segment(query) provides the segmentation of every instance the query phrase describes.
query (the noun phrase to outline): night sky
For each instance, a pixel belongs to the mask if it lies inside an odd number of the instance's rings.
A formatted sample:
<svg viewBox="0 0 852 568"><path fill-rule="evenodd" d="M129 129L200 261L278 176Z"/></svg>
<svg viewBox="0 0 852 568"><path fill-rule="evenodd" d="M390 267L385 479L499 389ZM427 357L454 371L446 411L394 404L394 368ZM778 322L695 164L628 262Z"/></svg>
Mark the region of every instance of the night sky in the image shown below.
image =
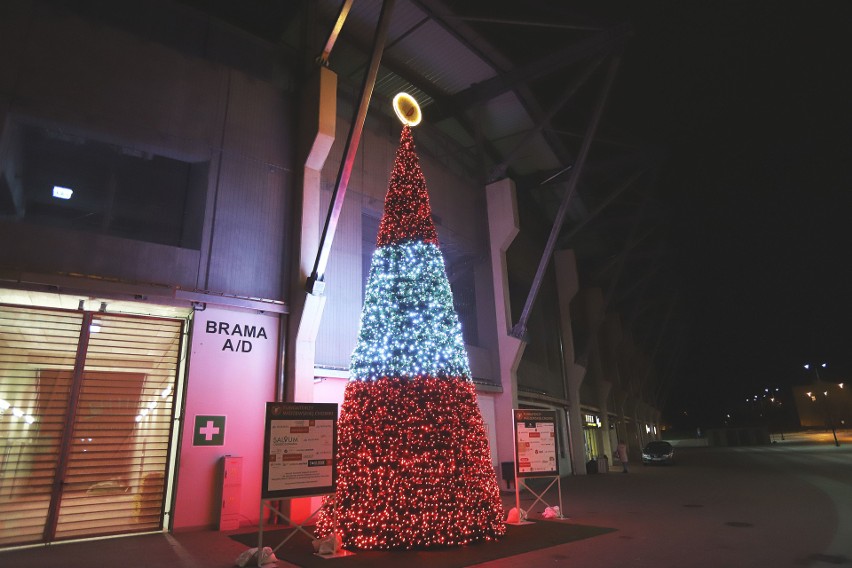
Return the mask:
<svg viewBox="0 0 852 568"><path fill-rule="evenodd" d="M635 31L625 46L616 80L610 93L599 133L608 138L639 141L668 158L658 173L656 197L668 213L660 232L666 234L665 274L671 277L661 294L675 290L680 304L655 362L663 378L674 368L664 402L664 419L677 425L707 427L719 424L730 411L736 416L747 397L775 388L790 402L790 386L814 380L803 368L804 362L828 362L822 379L852 383L852 262L849 215L852 211L852 2L841 0L579 0L575 2L467 0L456 7L471 16L517 22L512 27L480 22L476 27L519 61L532 61L555 49L593 33L559 25L589 23L605 28L625 22ZM558 93L565 78L546 87Z"/></svg>
<svg viewBox="0 0 852 568"><path fill-rule="evenodd" d="M659 189L673 210L670 232L683 303L684 345L665 413L670 420L687 412L692 423L712 425L748 395L779 387L789 396L789 386L810 380L802 366L807 361L830 363L822 379L852 382L852 260L849 216L852 209L852 5L845 2L669 2L609 4L610 15L633 22L637 34L626 50L612 111L636 135L667 148L671 156L663 171Z"/></svg>

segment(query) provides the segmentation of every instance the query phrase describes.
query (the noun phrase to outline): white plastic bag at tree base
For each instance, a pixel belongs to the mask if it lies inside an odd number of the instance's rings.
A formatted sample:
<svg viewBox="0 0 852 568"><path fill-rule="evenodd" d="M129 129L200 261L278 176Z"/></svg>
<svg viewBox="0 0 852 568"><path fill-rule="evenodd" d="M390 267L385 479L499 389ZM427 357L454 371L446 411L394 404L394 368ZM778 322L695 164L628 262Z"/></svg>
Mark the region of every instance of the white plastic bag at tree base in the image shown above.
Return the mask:
<svg viewBox="0 0 852 568"><path fill-rule="evenodd" d="M542 518L547 519L557 518L561 518L561 512L559 506L553 506L551 507L547 507L542 514Z"/></svg>
<svg viewBox="0 0 852 568"><path fill-rule="evenodd" d="M509 510L507 517L506 522L511 524L514 523L518 523L522 521L525 521L527 517L526 512L515 507L514 507Z"/></svg>
<svg viewBox="0 0 852 568"><path fill-rule="evenodd" d="M256 548L250 548L239 555L235 562L236 566L243 568L250 566L264 566L273 564L278 562L277 558L270 547L264 547L260 556L260 562L258 565L257 551L259 550Z"/></svg>
<svg viewBox="0 0 852 568"><path fill-rule="evenodd" d="M314 549L318 554L322 555L337 554L342 548L342 536L338 533L332 533L325 537L313 540L312 542Z"/></svg>

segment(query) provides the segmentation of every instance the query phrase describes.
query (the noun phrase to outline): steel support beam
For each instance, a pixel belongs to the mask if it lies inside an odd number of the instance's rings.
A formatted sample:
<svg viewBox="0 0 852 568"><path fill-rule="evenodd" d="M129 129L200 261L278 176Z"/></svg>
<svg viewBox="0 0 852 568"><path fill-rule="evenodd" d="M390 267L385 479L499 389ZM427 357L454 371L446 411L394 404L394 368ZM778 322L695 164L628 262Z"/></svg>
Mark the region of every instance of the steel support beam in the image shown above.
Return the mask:
<svg viewBox="0 0 852 568"><path fill-rule="evenodd" d="M515 90L533 80L577 63L586 59L610 53L622 45L630 35L631 29L628 25L618 25L579 42L553 52L523 67L517 67L476 84L445 99L442 103L445 114L434 113L433 120L438 121L461 113L473 105L491 100L511 90Z"/></svg>
<svg viewBox="0 0 852 568"><path fill-rule="evenodd" d="M621 256L617 255L598 268L590 278L588 278L588 281L595 284L604 279L604 277L613 267L617 267ZM644 232L641 236L632 238L628 244L624 247L623 252L628 253L655 232L655 228L650 228Z"/></svg>
<svg viewBox="0 0 852 568"><path fill-rule="evenodd" d="M651 395L652 386L648 382L654 362L657 360L663 338L665 335L673 312L678 300L678 295L676 294L670 299L666 314L656 338L655 344L648 358L648 365L644 372L640 378L640 391L644 391L646 395ZM650 398L657 399L659 395L660 384L663 380L659 379L656 388ZM656 402L656 400L652 400L651 402Z"/></svg>
<svg viewBox="0 0 852 568"><path fill-rule="evenodd" d="M320 241L314 268L306 284L306 290L313 295L322 295L325 287L324 278L326 268L350 176L359 144L383 52L395 0L384 0L381 10L375 34L369 67L365 75L360 97L345 145L342 159L325 224Z"/></svg>
<svg viewBox="0 0 852 568"><path fill-rule="evenodd" d="M51 497L46 516L43 532L43 540L48 543L55 539L62 499L67 485L66 478L71 457L72 441L72 434L77 417L84 376L85 363L88 350L94 313L86 310L83 315L79 334L72 379L66 410L52 486ZM81 307L84 302L80 300Z"/></svg>
<svg viewBox="0 0 852 568"><path fill-rule="evenodd" d="M592 348L595 344L598 330L604 319L604 315L608 310L620 280L626 260L632 250L642 238L637 238L638 229L641 223L641 212L636 216L636 220L626 245L617 258L617 266L616 271L607 289L602 305L603 314L597 320L590 333L590 339L587 343L583 351L576 358L577 364L586 367L588 362L588 358Z"/></svg>
<svg viewBox="0 0 852 568"><path fill-rule="evenodd" d="M517 338L522 338L526 333L528 320L542 283L544 275L553 253L569 205L577 186L606 102L616 75L620 62L620 57L614 57L611 61L601 94L595 107L569 181L540 261L519 320L511 331L511 335Z"/></svg>
<svg viewBox="0 0 852 568"><path fill-rule="evenodd" d="M603 57L598 57L593 61L578 75L568 85L561 95L544 115L539 118L533 128L529 129L515 146L503 158L493 169L485 182L490 183L505 176L508 166L518 153L528 145L532 138L542 130L576 93L579 88L584 84L603 60Z"/></svg>
<svg viewBox="0 0 852 568"><path fill-rule="evenodd" d="M448 136L433 125L439 122L433 118L433 113L443 113L438 109L445 108L446 93L439 92L434 84L415 74L403 65L388 59L383 59L381 67L399 77L432 99L432 104L423 107L424 113L429 114L429 121L421 124L417 129L429 132L431 136L442 139L444 143L448 141ZM483 137L478 143L479 158L485 155L494 163L500 162L502 158L496 147ZM454 117L463 129L472 137L476 138L476 123L464 116ZM360 52L367 53L371 50L367 44L353 37L347 39L348 43ZM453 152L472 154L455 140L449 140L454 145ZM463 165L465 169L478 179L485 179L485 173L474 171ZM413 27L406 31L404 36L423 24L422 20Z"/></svg>
<svg viewBox="0 0 852 568"><path fill-rule="evenodd" d="M336 21L331 31L321 54L318 59L318 61L321 65L328 66L328 59L345 21L348 15L354 0L345 0L341 7Z"/></svg>
<svg viewBox="0 0 852 568"><path fill-rule="evenodd" d="M641 171L636 173L626 180L617 188L600 204L591 212L582 219L582 221L566 234L560 237L558 246L561 248L572 238L617 198L634 184L644 172Z"/></svg>

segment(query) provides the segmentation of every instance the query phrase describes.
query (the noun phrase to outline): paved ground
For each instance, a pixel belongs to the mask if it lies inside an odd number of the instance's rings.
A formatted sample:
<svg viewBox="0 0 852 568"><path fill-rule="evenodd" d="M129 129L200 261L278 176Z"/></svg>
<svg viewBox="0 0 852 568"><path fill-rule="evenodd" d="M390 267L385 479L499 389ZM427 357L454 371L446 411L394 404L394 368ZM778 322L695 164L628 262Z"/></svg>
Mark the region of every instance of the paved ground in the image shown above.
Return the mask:
<svg viewBox="0 0 852 568"><path fill-rule="evenodd" d="M785 436L785 441L770 446L723 449L707 448L687 448L677 451L678 464L671 467L631 465L631 474L613 473L573 478L563 484L566 514L576 523L615 527L618 531L591 539L481 565L491 567L566 566L654 568L683 567L804 567L852 566L852 434L843 435L840 448L834 446L830 435L813 438Z"/></svg>
<svg viewBox="0 0 852 568"><path fill-rule="evenodd" d="M852 432L840 435L841 447L834 447L832 435L790 436L771 446L723 449L707 448L685 448L677 450L678 463L671 467L632 465L630 474L615 472L570 478L562 482L564 510L571 522L617 528L606 535L477 565L495 568L525 568L542 566L661 568L677 567L712 568L852 567ZM0 553L0 565L4 568L75 568L109 566L125 568L227 568L246 547L214 531L165 535L152 535L69 544ZM506 495L507 506L515 503L513 495ZM289 568L291 564L281 561L278 567ZM329 568L337 561L328 559Z"/></svg>

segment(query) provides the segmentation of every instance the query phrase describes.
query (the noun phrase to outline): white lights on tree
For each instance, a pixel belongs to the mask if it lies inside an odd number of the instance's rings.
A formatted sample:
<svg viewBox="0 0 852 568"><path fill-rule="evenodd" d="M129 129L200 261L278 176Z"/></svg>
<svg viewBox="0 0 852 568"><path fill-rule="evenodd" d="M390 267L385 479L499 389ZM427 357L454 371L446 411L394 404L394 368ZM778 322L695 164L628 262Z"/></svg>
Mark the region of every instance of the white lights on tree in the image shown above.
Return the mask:
<svg viewBox="0 0 852 568"><path fill-rule="evenodd" d="M357 346L353 354L350 370L353 380L373 380L388 376L406 377L422 375L437 377L470 377L470 370L459 321L453 305L452 294L446 274L442 255L436 244L414 241L381 247L375 251L369 277Z"/></svg>

